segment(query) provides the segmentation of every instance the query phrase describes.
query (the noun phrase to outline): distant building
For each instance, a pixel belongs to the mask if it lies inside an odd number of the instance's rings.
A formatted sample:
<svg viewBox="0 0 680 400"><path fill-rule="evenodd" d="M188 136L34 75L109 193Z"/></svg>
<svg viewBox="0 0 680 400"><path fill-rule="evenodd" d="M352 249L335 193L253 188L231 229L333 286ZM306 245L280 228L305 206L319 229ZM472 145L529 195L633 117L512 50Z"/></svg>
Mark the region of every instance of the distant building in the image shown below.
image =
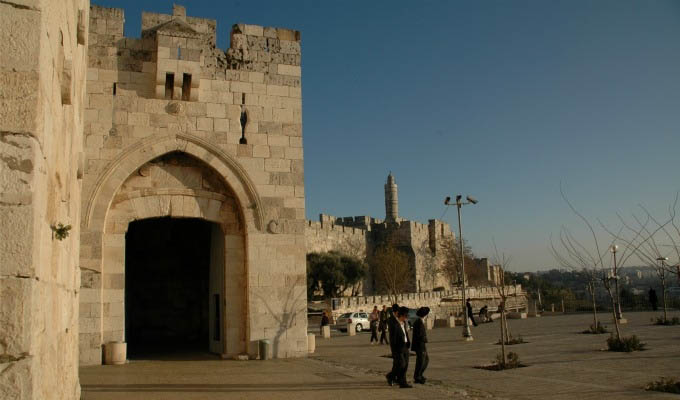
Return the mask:
<svg viewBox="0 0 680 400"><path fill-rule="evenodd" d="M385 193L385 219L381 220L369 216L337 217L321 214L318 221L307 221L305 232L307 252L338 250L363 258L370 255L389 238L394 241L395 247L407 254L412 273L412 286L408 291L417 292L431 291L436 288L449 288L450 285L444 274L434 272L442 266L443 242L454 240L454 235L448 223L431 218L426 224L401 218L398 212L398 189L395 178L390 172L384 185ZM375 276L369 275L363 285L363 294L375 293Z"/></svg>

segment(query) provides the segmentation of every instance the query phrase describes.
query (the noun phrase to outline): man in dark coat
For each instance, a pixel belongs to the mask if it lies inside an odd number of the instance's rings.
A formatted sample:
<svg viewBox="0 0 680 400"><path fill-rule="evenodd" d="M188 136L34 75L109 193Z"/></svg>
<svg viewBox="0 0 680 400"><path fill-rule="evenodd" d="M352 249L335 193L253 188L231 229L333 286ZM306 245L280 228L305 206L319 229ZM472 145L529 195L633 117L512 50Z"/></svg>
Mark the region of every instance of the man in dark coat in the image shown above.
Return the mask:
<svg viewBox="0 0 680 400"><path fill-rule="evenodd" d="M383 304L383 308L380 312L379 317L379 331L381 332L380 339L380 344L389 344L387 336L388 325L388 321L390 314L385 306Z"/></svg>
<svg viewBox="0 0 680 400"><path fill-rule="evenodd" d="M399 309L399 305L395 303L392 306L390 314L391 314L387 320L386 324L388 332L390 336L389 344L391 345L392 342L391 337L392 334L398 326L397 316ZM390 372L386 376L387 381L389 386L392 386L397 379L397 374L399 367L399 361L397 356L395 353L394 348L390 346L391 350L393 363L392 364L392 368Z"/></svg>
<svg viewBox="0 0 680 400"><path fill-rule="evenodd" d="M408 326L406 321L408 317L409 308L403 306L399 308L396 322L394 328L390 333L390 344L393 356L393 360L397 360L396 380L399 384L399 388L412 388L412 386L407 382L406 377L410 352L410 340L408 334Z"/></svg>
<svg viewBox="0 0 680 400"><path fill-rule="evenodd" d="M415 352L417 356L414 374L414 382L420 384L424 384L426 380L423 374L429 363L429 357L427 352L426 343L428 342L427 338L426 329L424 322L424 318L428 315L430 311L429 307L422 307L417 310L416 314L419 318L414 322L413 327L411 350Z"/></svg>
<svg viewBox="0 0 680 400"><path fill-rule="evenodd" d="M466 302L466 308L468 317L472 322L474 326L477 326L477 324L474 318L474 315L472 307L470 302L469 299Z"/></svg>
<svg viewBox="0 0 680 400"><path fill-rule="evenodd" d="M653 288L650 288L648 293L649 295L649 300L654 311L657 311L658 305L658 298L656 292Z"/></svg>

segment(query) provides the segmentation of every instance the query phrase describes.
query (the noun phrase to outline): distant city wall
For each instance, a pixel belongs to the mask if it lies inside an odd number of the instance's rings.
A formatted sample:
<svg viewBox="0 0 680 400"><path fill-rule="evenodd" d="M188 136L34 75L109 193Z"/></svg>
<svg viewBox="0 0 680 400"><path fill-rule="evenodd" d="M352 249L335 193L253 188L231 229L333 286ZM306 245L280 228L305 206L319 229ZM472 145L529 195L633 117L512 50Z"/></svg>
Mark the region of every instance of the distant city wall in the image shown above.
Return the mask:
<svg viewBox="0 0 680 400"><path fill-rule="evenodd" d="M367 228L353 227L338 224L336 217L321 214L319 221L307 221L305 229L305 236L307 248L307 253L316 252L325 252L333 250L342 251L361 258L365 257L367 248Z"/></svg>
<svg viewBox="0 0 680 400"><path fill-rule="evenodd" d="M463 290L455 289L448 291L412 293L404 293L397 296L397 304L411 308L430 307L436 318L442 318L451 314L456 315L462 310L461 299ZM376 295L374 296L361 296L334 298L329 301L329 308L336 307L331 310L333 317L349 312L361 311L370 312L376 305L380 310L383 305L390 307L392 301L388 295ZM501 300L495 287L472 287L466 289L467 298L471 300L471 305L476 310L487 304L492 310L497 307ZM505 292L510 294L506 310L527 310L527 299L526 294L522 289L521 285L508 285Z"/></svg>

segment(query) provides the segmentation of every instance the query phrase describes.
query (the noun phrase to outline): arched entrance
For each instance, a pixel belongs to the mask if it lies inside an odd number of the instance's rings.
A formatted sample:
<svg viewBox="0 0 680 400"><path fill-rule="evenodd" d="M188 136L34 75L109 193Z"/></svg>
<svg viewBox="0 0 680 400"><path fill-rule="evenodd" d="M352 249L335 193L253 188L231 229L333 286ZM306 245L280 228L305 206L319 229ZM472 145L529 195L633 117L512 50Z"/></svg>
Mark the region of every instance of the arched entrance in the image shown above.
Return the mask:
<svg viewBox="0 0 680 400"><path fill-rule="evenodd" d="M223 335L222 320L224 252L221 227L215 223L195 218L175 218L166 217L140 220L130 223L125 240L125 330L128 349L128 358L167 356L210 352L221 354Z"/></svg>
<svg viewBox="0 0 680 400"><path fill-rule="evenodd" d="M85 283L83 288L102 286L98 291L84 289L80 308L101 314L100 325L83 328L101 332L97 336L81 329L81 355L96 344L82 340L90 337L103 343L130 339L130 355L167 354L169 349L186 348L229 356L247 351L247 287L245 240L247 229L242 202L221 174L201 159L181 151L172 151L153 158L134 170L120 183L111 200L102 225L101 244L101 282Z"/></svg>

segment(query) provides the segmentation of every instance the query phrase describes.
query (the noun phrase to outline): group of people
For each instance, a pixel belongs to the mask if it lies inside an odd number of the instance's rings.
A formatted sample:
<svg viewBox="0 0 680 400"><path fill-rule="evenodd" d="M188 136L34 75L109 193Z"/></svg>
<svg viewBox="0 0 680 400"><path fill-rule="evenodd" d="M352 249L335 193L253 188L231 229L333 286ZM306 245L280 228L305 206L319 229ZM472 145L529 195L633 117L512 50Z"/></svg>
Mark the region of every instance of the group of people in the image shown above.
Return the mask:
<svg viewBox="0 0 680 400"><path fill-rule="evenodd" d="M409 311L407 307L395 304L389 309L384 306L380 312L375 306L369 318L371 330L371 344L384 343L389 344L393 362L391 371L386 374L387 383L391 386L398 384L400 388L413 388L406 378L411 350L416 353L416 363L414 373L414 383L423 384L427 381L423 374L429 362L426 345L427 337L424 319L431 310L427 307L420 307L416 313L417 318L413 324L411 337L409 331L408 319ZM377 332L381 332L378 340Z"/></svg>

